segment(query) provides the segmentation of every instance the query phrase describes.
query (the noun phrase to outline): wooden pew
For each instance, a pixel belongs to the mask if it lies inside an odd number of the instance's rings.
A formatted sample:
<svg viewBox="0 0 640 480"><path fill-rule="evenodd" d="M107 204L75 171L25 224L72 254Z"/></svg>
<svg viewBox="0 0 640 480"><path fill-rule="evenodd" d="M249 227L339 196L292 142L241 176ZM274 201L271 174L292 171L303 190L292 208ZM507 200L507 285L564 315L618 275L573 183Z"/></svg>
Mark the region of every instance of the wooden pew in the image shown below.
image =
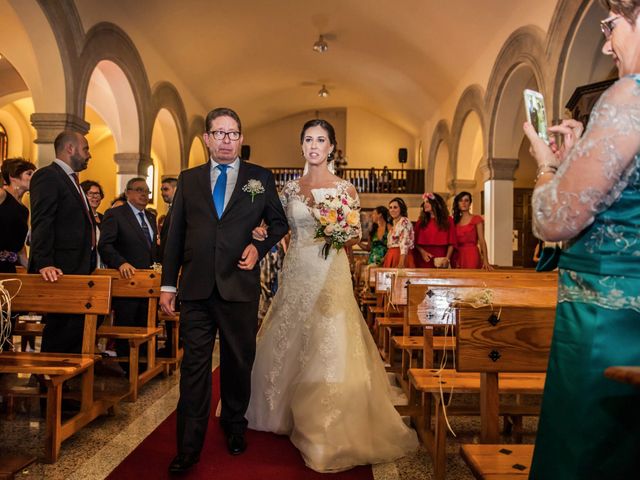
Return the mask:
<svg viewBox="0 0 640 480"><path fill-rule="evenodd" d="M501 389L502 375L508 372L512 374L523 372L533 373L546 371L554 323L554 315L540 310L530 310L519 315L507 318L503 316L498 323L488 321L487 317L480 314L460 316L457 320L458 349L456 354L458 371L480 373L481 379L481 442L489 445L462 445L461 454L472 470L475 476L480 479L504 480L517 478L528 479L533 451L533 445L496 445L498 438L499 395Z"/></svg>
<svg viewBox="0 0 640 480"><path fill-rule="evenodd" d="M166 376L177 370L183 357L183 349L180 345L179 340L180 318L180 312L175 312L174 316L172 317L159 310L158 313L158 320L162 321L166 324L171 322L174 326L171 330L172 339L171 346L171 353L170 357L166 357L158 358L158 362L164 365L164 372Z"/></svg>
<svg viewBox="0 0 640 480"><path fill-rule="evenodd" d="M442 320L440 314L429 320L428 311L422 311L421 316L425 324L424 331L423 369L409 369L408 374L410 385L410 405L420 404L421 414L413 418L414 423L421 439L433 458L434 463L435 479L444 479L446 468L446 424L444 411L449 391L453 390L454 394L481 393L481 375L476 372L459 371L459 362L465 359L459 351L459 340L456 333L456 370L438 370L433 368L433 350L431 346L434 325L441 325ZM513 283L510 287L495 287L491 289L493 294L492 307L484 307L476 308L459 303L453 303L452 325L456 325L460 318L479 318L486 323L493 315L493 321L500 315L499 323L520 322L528 322L540 317L548 320L552 329L557 293L556 287L522 287ZM521 394L541 394L544 386L544 374L537 373L529 374L503 373L500 378L500 393ZM409 312L417 312L428 296L424 295L425 286L409 286ZM538 415L537 408L526 407L519 405L505 406L499 408L499 415L513 415L519 418L523 415ZM446 409L447 416L464 415L477 415L477 410L466 407L453 406ZM457 298L479 290L466 287L455 288ZM483 437L491 438L493 431L483 423ZM451 303L451 294L444 299ZM432 416L432 402L435 410ZM481 405L485 397L481 396ZM547 340L551 337L550 329Z"/></svg>
<svg viewBox="0 0 640 480"><path fill-rule="evenodd" d="M148 299L149 304L147 313L146 326L142 327L114 326L102 326L98 328L97 333L98 338L121 339L129 340L129 373L130 391L128 397L132 402L137 400L139 388L164 370L164 364L156 362L156 343L157 337L162 331L156 324L158 301L160 294L161 275L153 270L138 269L130 279L122 279L118 270L104 269L99 269L94 272L94 276L112 278L112 298L139 298ZM139 374L139 365L143 359L139 356L141 344L147 344L146 370Z"/></svg>
<svg viewBox="0 0 640 480"><path fill-rule="evenodd" d="M59 454L61 442L68 438L89 422L113 407L118 401L112 397L104 396L98 398L93 395L94 350L98 315L108 314L110 310L111 278L101 277L64 275L55 283L45 282L40 275L16 274L0 274L0 280L17 279L21 282L6 282L5 286L12 296L12 311L34 311L40 313L84 314L84 328L82 344L82 354L76 355L70 354L7 352L0 353L0 373L19 374L33 374L41 376L47 389L47 404L45 454L45 461L51 463L55 462ZM80 411L75 415L63 421L61 414L62 410L62 387L64 382L75 377L80 377ZM12 395L12 390L2 390L2 395Z"/></svg>
<svg viewBox="0 0 640 480"><path fill-rule="evenodd" d="M391 290L391 301L401 309L407 305L407 286L412 285L423 285L425 294L430 290L438 294L431 303L437 302L442 296L446 296L447 288L468 287L508 287L515 284L525 287L557 287L557 273L541 273L530 270L509 270L488 272L476 270L459 270L415 269L403 271L394 278ZM399 373L401 383L406 382L408 367L415 366L414 357L422 350L423 338L420 327L420 335L412 335L412 329L423 326L418 315L409 316L409 309L405 310L402 334L391 337L390 350L388 357L393 367L395 351L399 350L401 354L401 365ZM455 348L455 341L444 341L440 336L434 336L434 350L439 351ZM435 309L431 305L425 309L435 315L435 310L441 313L445 307Z"/></svg>

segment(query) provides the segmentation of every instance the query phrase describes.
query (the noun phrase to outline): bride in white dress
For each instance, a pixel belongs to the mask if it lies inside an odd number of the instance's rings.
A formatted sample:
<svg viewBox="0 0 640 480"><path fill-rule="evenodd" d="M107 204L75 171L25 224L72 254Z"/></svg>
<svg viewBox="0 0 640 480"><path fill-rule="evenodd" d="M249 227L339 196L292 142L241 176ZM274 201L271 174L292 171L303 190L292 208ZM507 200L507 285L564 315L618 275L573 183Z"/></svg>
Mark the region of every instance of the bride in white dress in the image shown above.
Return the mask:
<svg viewBox="0 0 640 480"><path fill-rule="evenodd" d="M289 435L292 442L300 451L308 467L319 472L336 472L360 465L392 461L414 450L418 445L415 432L406 426L392 404L389 382L377 349L363 319L353 294L349 264L344 249L337 251L332 248L327 259L322 255L323 239L314 239L316 223L311 211L311 206L329 194L347 193L357 200L355 187L328 171L328 157L336 148L334 128L323 119L306 122L301 135L302 152L307 162L308 172L298 180L288 182L280 195L292 233L291 242L284 261L280 285L258 335L257 352L252 374L252 395L247 414L249 428ZM253 235L259 239L266 231L257 229ZM359 239L355 238L347 244L355 244Z"/></svg>

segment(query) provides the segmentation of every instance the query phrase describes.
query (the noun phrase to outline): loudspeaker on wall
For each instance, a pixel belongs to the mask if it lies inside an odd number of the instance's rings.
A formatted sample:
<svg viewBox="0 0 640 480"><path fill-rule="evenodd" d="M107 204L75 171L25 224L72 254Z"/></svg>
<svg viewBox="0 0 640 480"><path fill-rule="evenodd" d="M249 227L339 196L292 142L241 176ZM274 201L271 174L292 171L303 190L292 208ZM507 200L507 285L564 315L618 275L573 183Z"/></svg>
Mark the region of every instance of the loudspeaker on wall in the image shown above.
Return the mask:
<svg viewBox="0 0 640 480"><path fill-rule="evenodd" d="M408 156L408 152L407 148L399 148L398 153L398 162L402 164L407 163Z"/></svg>

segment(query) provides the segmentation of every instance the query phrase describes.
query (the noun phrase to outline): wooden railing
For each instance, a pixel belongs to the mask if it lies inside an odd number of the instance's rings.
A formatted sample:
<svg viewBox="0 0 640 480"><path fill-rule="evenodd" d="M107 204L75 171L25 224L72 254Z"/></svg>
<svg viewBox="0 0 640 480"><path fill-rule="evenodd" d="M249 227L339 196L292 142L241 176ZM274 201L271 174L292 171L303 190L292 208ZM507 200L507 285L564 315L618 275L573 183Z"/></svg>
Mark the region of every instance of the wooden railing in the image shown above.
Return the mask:
<svg viewBox="0 0 640 480"><path fill-rule="evenodd" d="M338 171L337 174L343 178L351 182L356 188L359 193L398 193L419 194L424 192L424 170L400 169L349 168ZM271 169L274 175L277 187L281 188L287 181L299 178L303 172L302 168L275 167Z"/></svg>

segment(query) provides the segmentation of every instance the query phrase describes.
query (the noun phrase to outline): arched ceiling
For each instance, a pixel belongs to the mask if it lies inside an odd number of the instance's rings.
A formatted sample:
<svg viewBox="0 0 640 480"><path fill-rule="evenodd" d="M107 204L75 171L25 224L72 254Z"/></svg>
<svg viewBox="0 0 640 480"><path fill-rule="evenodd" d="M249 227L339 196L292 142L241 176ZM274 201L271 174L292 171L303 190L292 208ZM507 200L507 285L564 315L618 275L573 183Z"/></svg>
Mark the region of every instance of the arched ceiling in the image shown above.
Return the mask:
<svg viewBox="0 0 640 480"><path fill-rule="evenodd" d="M200 114L212 107L226 105L237 109L249 128L298 112L330 107L361 107L388 119L416 135L465 77L478 59L493 58L508 35L523 24L534 23L546 31L557 0L459 0L452 2L437 0L327 0L320 2L293 0L256 1L240 0L221 2L210 0L185 0L170 2L166 0L75 0L85 31L103 20L120 26L133 40L140 52L152 83L165 80L175 84L185 99L188 110L198 108ZM328 36L329 50L323 54L314 53L311 47L321 33ZM325 100L316 95L323 82L332 93Z"/></svg>

